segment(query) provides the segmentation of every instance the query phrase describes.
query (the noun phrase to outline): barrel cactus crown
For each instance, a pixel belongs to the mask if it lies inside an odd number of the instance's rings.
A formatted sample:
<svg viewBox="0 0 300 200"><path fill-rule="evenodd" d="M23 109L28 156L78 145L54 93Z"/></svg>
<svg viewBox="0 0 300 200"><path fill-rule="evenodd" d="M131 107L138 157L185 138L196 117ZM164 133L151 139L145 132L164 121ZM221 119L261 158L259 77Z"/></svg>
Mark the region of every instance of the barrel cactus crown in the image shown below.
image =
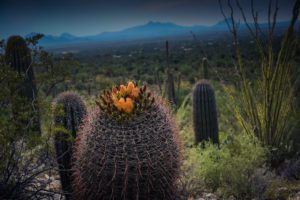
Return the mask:
<svg viewBox="0 0 300 200"><path fill-rule="evenodd" d="M193 118L195 137L195 141L197 144L205 140L212 140L213 143L219 143L218 128L217 113L215 95L214 90L208 80L200 80L195 86L193 93Z"/></svg>
<svg viewBox="0 0 300 200"><path fill-rule="evenodd" d="M145 85L141 88L136 87L133 82L129 82L127 86L121 85L118 87L113 87L111 92L109 91L104 91L100 98L96 103L104 112L110 115L115 119L120 120L118 121L123 121L127 119L133 118L138 115L150 108L154 102L155 98L151 96L151 93L146 91L147 89Z"/></svg>
<svg viewBox="0 0 300 200"><path fill-rule="evenodd" d="M162 104L160 100L147 90L145 86L140 88L130 81L127 86L113 87L112 91L107 91L102 94L98 102L99 107L89 114L84 123L79 133L79 136L76 141L74 156L74 188L75 196L80 199L174 199L176 194L176 187L175 183L179 174L180 160L180 151L178 143L177 132L174 122L167 108Z"/></svg>
<svg viewBox="0 0 300 200"><path fill-rule="evenodd" d="M68 200L72 192L71 183L71 163L72 147L75 140L78 129L82 122L85 115L86 115L87 111L84 100L77 94L73 92L63 92L54 100L55 112L55 125L58 130L54 137L58 165L60 174L62 189L66 193L66 197Z"/></svg>

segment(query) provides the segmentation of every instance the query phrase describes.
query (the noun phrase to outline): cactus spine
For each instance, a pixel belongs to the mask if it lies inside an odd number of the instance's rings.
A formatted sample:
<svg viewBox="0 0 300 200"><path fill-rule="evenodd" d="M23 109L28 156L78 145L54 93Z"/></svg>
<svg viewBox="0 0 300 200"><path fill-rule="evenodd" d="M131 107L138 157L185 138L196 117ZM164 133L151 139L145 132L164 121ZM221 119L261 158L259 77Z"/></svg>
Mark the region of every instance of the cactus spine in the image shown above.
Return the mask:
<svg viewBox="0 0 300 200"><path fill-rule="evenodd" d="M60 130L56 133L54 138L58 165L60 174L62 189L66 194L66 198L69 199L71 195L72 191L71 184L71 161L73 141L75 140L77 133L79 127L83 119L87 112L85 104L82 98L78 94L71 92L63 92L54 100L55 110L55 126ZM61 130L62 127L65 130Z"/></svg>
<svg viewBox="0 0 300 200"><path fill-rule="evenodd" d="M175 183L178 176L180 163L180 154L176 127L170 113L162 103L151 93L147 92L146 87L139 88L130 81L127 86L122 85L118 88L114 87L111 92L107 91L103 93L97 103L99 107L89 114L80 131L79 136L76 141L74 156L74 188L75 196L79 199L91 200L94 199L149 199L153 200L164 199L175 199L176 191Z"/></svg>
<svg viewBox="0 0 300 200"><path fill-rule="evenodd" d="M5 55L6 63L10 66L12 70L17 72L20 79L17 83L13 82L9 83L10 91L11 89L12 94L17 96L12 104L12 108L16 124L22 131L25 127L29 127L28 131L39 134L41 133L40 126L40 117L39 110L37 102L37 92L34 73L32 65L31 54L30 50L27 46L26 41L20 36L12 36L8 39L5 51Z"/></svg>
<svg viewBox="0 0 300 200"><path fill-rule="evenodd" d="M193 118L195 138L195 141L197 144L205 140L212 140L213 143L219 143L217 113L215 95L214 90L210 84L207 80L200 80L195 86L193 93Z"/></svg>

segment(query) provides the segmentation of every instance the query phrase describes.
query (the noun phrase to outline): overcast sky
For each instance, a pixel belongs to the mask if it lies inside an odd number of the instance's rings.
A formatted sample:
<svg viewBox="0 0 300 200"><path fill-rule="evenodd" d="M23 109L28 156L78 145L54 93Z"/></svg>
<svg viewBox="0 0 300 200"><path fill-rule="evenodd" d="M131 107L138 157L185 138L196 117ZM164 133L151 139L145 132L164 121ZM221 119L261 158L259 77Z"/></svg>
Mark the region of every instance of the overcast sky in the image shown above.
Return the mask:
<svg viewBox="0 0 300 200"><path fill-rule="evenodd" d="M144 24L150 21L172 22L181 25L211 25L223 19L219 9L218 0L0 0L0 38L6 37L12 34L18 34L25 35L31 32L38 32L56 35L66 32L79 36L97 34L106 31L115 31L134 26ZM279 20L286 20L290 18L291 10L294 0L279 0ZM264 20L267 12L267 7L269 0L255 0L255 6ZM250 9L249 0L241 0L246 10Z"/></svg>

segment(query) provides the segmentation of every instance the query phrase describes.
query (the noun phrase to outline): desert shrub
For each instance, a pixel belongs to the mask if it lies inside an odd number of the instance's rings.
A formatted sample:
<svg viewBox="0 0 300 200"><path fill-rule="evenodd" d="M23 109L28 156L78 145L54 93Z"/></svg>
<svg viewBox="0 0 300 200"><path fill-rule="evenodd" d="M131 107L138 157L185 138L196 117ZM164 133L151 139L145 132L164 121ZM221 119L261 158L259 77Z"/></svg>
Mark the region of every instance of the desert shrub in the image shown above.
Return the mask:
<svg viewBox="0 0 300 200"><path fill-rule="evenodd" d="M271 10L273 5L278 6L275 2L270 3L268 14L269 20L268 35L265 39L257 34L260 29L258 17L254 17L254 27L249 24L248 19L239 1L232 2L228 1L228 6L231 12L230 16L226 15L223 9L223 4L219 0L221 11L232 35L235 49L237 67L240 77L240 95L236 97L242 99L241 106L235 108L237 119L243 127L245 132L259 139L263 146L267 147L270 151L269 164L274 168L278 167L285 159L285 153L289 151L289 147L294 139L290 137L294 126L299 122L294 121L294 83L292 79L291 72L299 38L296 36L297 22L300 9L300 1L295 1L293 8L292 16L287 30L286 30L278 48L274 44L275 26L277 22L277 14L278 10ZM238 27L238 23L234 16L236 14L233 6L237 7L248 30L256 45L254 49L258 52L257 61L261 71L255 81L245 68L249 68L250 63L245 62L246 58L244 51L240 46L239 38L240 34Z"/></svg>
<svg viewBox="0 0 300 200"><path fill-rule="evenodd" d="M180 135L183 141L185 148L183 172L180 182L181 191L183 195L196 197L203 192L216 192L221 197L227 199L230 195L240 199L245 199L253 197L262 197L265 191L271 183L275 175L264 166L267 152L255 139L245 134L237 134L241 130L234 118L232 111L230 111L230 100L225 95L221 95L222 91L219 84L214 83L218 95L216 101L220 106L218 109L220 125L220 146L219 148L209 142L205 144L205 148L197 147L194 146L194 136L192 124L192 105L191 95L187 95L180 106L177 110L176 117L180 130Z"/></svg>
<svg viewBox="0 0 300 200"><path fill-rule="evenodd" d="M51 199L59 193L55 187L55 181L56 169L53 161L53 148L50 144L50 140L53 129L51 117L51 112L52 106L48 99L56 85L64 80L68 73L66 64L71 60L64 60L52 66L53 61L51 56L37 48L36 44L43 35L37 34L37 35L27 39L26 42L30 48L30 52L33 68L36 73L35 80L39 89L36 104L39 109L39 113L21 108L22 104L15 104L13 103L22 101L23 97L16 92L11 91L18 91L24 79L14 70L8 65L4 55L5 44L0 45L0 134L0 199ZM27 134L32 132L30 125L33 118L39 118L41 123L41 134ZM13 111L13 105L19 105L20 109L18 115L22 122L23 126L19 126L15 119ZM31 117L30 121L27 117Z"/></svg>
<svg viewBox="0 0 300 200"><path fill-rule="evenodd" d="M186 151L187 158L184 164L184 171L188 172L188 178L185 177L186 184L188 184L188 192L192 195L207 190L217 193L224 198L231 196L233 196L239 199L245 199L252 198L263 192L260 190L265 188L266 182L257 170L263 167L266 155L266 151L258 142L247 136L241 134L236 136L232 135L229 135L222 140L219 147L208 142L205 144L205 148L199 147L201 146L191 148Z"/></svg>
<svg viewBox="0 0 300 200"><path fill-rule="evenodd" d="M6 80L15 80L18 81L18 77L15 76L15 72L12 71L2 63L0 63L1 68L0 79L5 80L0 83L0 87L3 88L0 92L0 147L0 199L36 199L50 197L54 195L53 191L48 186L53 182L49 179L43 178L45 174L49 174L54 172L54 167L50 164L52 163L51 154L51 149L49 146L49 137L47 133L40 135L27 135L30 131L27 125L21 129L13 123L14 118L12 114L11 102L21 99L18 95L10 95L9 89L6 84ZM51 106L41 99L39 101L39 107L41 111L49 111ZM50 125L44 121L43 126L47 130ZM28 112L23 111L19 114L23 116L28 116Z"/></svg>
<svg viewBox="0 0 300 200"><path fill-rule="evenodd" d="M296 194L299 190L300 182L298 181L294 182L290 182L281 180L277 180L272 183L265 193L264 199L291 199L293 198L289 198L294 194Z"/></svg>
<svg viewBox="0 0 300 200"><path fill-rule="evenodd" d="M95 83L99 86L97 87L101 89L106 89L110 87L112 84L112 83L111 79L106 77L107 76L101 75L97 75L95 79Z"/></svg>
<svg viewBox="0 0 300 200"><path fill-rule="evenodd" d="M281 175L281 177L287 180L293 181L294 180L300 180L300 159L298 158L299 159L291 160L283 166L283 168L280 175Z"/></svg>

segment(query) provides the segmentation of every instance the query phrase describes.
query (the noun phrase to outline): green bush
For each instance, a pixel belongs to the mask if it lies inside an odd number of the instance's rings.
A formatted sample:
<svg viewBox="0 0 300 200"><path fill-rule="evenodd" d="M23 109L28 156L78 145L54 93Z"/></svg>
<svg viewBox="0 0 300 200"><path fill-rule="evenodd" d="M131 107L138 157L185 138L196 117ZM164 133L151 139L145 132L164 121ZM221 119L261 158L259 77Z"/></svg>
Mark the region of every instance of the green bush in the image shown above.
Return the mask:
<svg viewBox="0 0 300 200"><path fill-rule="evenodd" d="M191 148L186 151L187 158L184 164L185 171L189 174L188 179L184 180L189 186L188 192L192 194L198 194L204 190L208 190L212 192L215 192L224 198L227 198L232 195L238 199L246 199L255 197L257 194L261 193L260 189L264 188L261 184L265 184L264 180L260 180L256 175L258 169L262 168L265 162L266 152L264 148L257 142L253 140L244 134L241 134L236 136L230 135L221 140L220 147L214 145L209 142L206 143L205 148L199 147L201 146ZM191 179L193 183L189 183Z"/></svg>
<svg viewBox="0 0 300 200"><path fill-rule="evenodd" d="M288 197L291 197L299 191L300 181L297 181L291 182L280 180L276 180L278 181L274 181L267 190L265 196L265 198L270 199L291 199Z"/></svg>

